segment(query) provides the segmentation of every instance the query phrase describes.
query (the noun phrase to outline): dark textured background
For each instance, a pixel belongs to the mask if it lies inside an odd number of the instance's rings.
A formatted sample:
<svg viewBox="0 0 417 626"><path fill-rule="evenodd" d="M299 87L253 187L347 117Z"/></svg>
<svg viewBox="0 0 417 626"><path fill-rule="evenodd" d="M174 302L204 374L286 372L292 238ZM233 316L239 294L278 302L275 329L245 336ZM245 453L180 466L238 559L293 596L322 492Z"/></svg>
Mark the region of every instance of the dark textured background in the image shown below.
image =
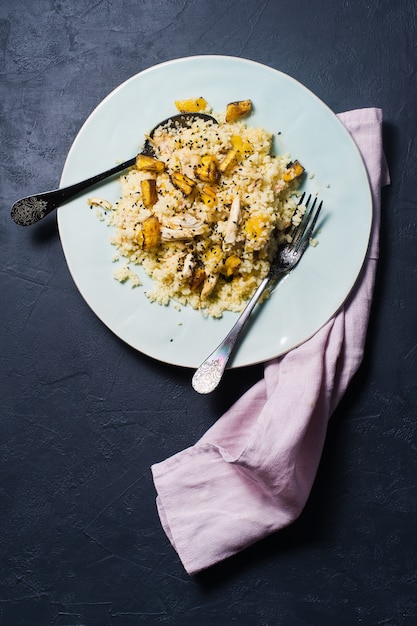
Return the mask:
<svg viewBox="0 0 417 626"><path fill-rule="evenodd" d="M139 624L286 626L369 625L397 626L417 624L416 548L417 274L417 12L415 0L251 0L0 0L1 151L0 190L0 395L0 626L130 626ZM189 386L190 373L156 362L132 350L111 334L86 306L67 272L54 217L35 227L22 229L10 221L10 205L23 195L57 186L66 155L81 125L104 96L129 77L154 64L177 57L208 53L238 55L261 62L290 74L311 89L335 111L378 105L385 111L384 138L393 184L383 194L381 254L365 359L361 369L332 420L318 478L305 511L294 525L194 579L187 576L162 530L156 512L150 465L194 443L236 398L263 374L259 366L227 374L229 384L210 397L197 396Z"/></svg>

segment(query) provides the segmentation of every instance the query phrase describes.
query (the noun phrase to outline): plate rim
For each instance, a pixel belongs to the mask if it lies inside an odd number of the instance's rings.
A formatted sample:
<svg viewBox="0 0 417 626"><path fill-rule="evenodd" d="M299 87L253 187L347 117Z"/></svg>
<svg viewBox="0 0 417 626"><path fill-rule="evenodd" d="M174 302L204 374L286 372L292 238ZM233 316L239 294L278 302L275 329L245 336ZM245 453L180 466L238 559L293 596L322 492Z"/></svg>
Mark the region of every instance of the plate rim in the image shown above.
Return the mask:
<svg viewBox="0 0 417 626"><path fill-rule="evenodd" d="M338 306L330 312L324 321L301 340L286 347L280 351L276 348L273 356L252 358L242 362L231 361L229 368L234 369L255 365L282 356L306 342L328 323L331 318L337 314L349 298L362 272L367 252L369 248L374 220L372 195L367 168L360 150L349 131L335 112L308 87L292 76L280 70L255 60L231 55L198 54L200 55L179 56L150 66L129 77L114 88L94 107L81 126L72 143L66 157L60 179L60 187L64 183L68 168L77 145L77 141L91 120L109 100L131 83L137 81L140 77L170 66L190 62L216 62L227 61L246 65L269 72L273 75L279 75L306 93L308 98L313 98L339 126L361 165L366 181L367 203L369 210L368 226L365 238L366 242L354 276L352 275L351 284ZM178 367L189 368L197 367L199 363L195 364L182 363L177 360L159 356L146 349L141 348L129 341L107 323L91 304L79 286L68 259L62 234L62 222L60 218L61 213L58 208L57 217L58 229L67 266L78 291L93 312L107 328L121 340L137 351L157 361ZM231 314L237 319L238 314Z"/></svg>

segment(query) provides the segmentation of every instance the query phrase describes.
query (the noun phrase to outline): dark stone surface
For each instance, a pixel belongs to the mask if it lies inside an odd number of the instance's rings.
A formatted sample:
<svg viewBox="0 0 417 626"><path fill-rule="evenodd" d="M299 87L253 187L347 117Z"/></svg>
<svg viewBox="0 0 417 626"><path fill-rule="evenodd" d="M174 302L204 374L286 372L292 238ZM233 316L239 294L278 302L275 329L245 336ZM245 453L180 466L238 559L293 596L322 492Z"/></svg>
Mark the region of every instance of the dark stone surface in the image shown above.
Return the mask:
<svg viewBox="0 0 417 626"><path fill-rule="evenodd" d="M415 0L323 0L311 1L181 0L1 0L0 5L0 104L1 108L0 231L0 622L1 626L127 626L142 624L285 626L370 625L399 626L417 624L416 443L417 387L417 144L417 13ZM229 392L201 398L190 389L189 372L156 362L132 350L110 333L83 302L66 268L54 217L33 228L22 229L10 221L10 205L23 195L57 186L67 153L81 125L102 98L129 77L154 64L177 57L210 53L243 56L282 70L305 84L335 111L378 105L385 111L384 140L393 183L383 194L380 264L364 362L331 423L319 474L305 512L293 526L263 541L243 553L193 579L188 577L162 530L157 515L149 466L194 443L236 398L262 375L260 366L228 374Z"/></svg>

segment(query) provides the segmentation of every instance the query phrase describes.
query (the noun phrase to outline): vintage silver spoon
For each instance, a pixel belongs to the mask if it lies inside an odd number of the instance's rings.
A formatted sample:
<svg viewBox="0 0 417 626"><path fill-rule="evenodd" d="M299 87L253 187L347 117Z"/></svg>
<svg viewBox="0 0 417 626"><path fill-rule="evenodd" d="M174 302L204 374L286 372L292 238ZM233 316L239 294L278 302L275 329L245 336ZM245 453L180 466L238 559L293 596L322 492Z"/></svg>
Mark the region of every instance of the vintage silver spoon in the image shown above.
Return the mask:
<svg viewBox="0 0 417 626"><path fill-rule="evenodd" d="M11 216L15 223L24 226L35 224L61 205L67 202L85 190L135 164L136 156L108 170L73 185L46 192L33 195L23 198L14 203L11 210ZM171 117L161 122L148 134L151 139L157 129L168 124L174 124L181 127L189 126L197 117L217 124L217 121L210 115L202 113L183 113ZM147 139L141 152L143 154L153 156L154 154L151 142Z"/></svg>

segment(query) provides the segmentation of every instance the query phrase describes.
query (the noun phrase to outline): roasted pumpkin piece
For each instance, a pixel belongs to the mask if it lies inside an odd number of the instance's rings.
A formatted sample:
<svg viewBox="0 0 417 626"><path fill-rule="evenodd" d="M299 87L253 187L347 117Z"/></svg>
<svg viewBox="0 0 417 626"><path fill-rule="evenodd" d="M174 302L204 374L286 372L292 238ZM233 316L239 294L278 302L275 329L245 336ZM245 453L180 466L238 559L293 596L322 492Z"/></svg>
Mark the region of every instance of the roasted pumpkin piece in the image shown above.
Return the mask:
<svg viewBox="0 0 417 626"><path fill-rule="evenodd" d="M296 160L291 162L287 165L286 171L284 173L283 178L285 182L290 182L299 177L303 174L305 170L303 166L298 162L300 161Z"/></svg>
<svg viewBox="0 0 417 626"><path fill-rule="evenodd" d="M180 100L175 101L174 103L176 107L180 113L191 113L200 112L205 110L207 106L207 102L202 96L197 98L193 98Z"/></svg>
<svg viewBox="0 0 417 626"><path fill-rule="evenodd" d="M159 245L160 241L160 224L158 218L155 216L150 216L143 221L142 227L137 235L137 241L139 245L143 250L147 250L151 248Z"/></svg>
<svg viewBox="0 0 417 626"><path fill-rule="evenodd" d="M246 237L252 240L260 238L264 232L265 218L261 215L256 215L248 218L244 227Z"/></svg>
<svg viewBox="0 0 417 626"><path fill-rule="evenodd" d="M231 143L234 149L241 153L242 154L248 155L253 153L253 147L251 143L247 140L243 140L242 136L237 135L233 135L231 138Z"/></svg>
<svg viewBox="0 0 417 626"><path fill-rule="evenodd" d="M204 182L213 183L217 182L219 175L218 168L218 164L217 160L215 156L208 155L204 155L201 159L200 163L198 163L195 169L195 174L199 180Z"/></svg>
<svg viewBox="0 0 417 626"><path fill-rule="evenodd" d="M216 188L210 185L204 185L200 190L200 195L201 199L205 205L209 208L213 208L217 203L217 192Z"/></svg>
<svg viewBox="0 0 417 626"><path fill-rule="evenodd" d="M165 163L153 157L142 154L138 154L136 157L136 168L141 171L149 171L159 173L165 171Z"/></svg>
<svg viewBox="0 0 417 626"><path fill-rule="evenodd" d="M189 282L190 288L192 291L196 291L204 282L206 277L205 271L201 268L196 268L192 274Z"/></svg>
<svg viewBox="0 0 417 626"><path fill-rule="evenodd" d="M238 150L233 148L228 151L223 159L218 166L219 171L224 174L229 173L235 168L238 163L240 159L240 154Z"/></svg>
<svg viewBox="0 0 417 626"><path fill-rule="evenodd" d="M242 100L229 103L226 108L226 122L233 122L246 116L251 112L252 108L252 104L251 100Z"/></svg>
<svg viewBox="0 0 417 626"><path fill-rule="evenodd" d="M242 262L240 258L239 257L235 255L230 255L232 256L227 257L224 263L224 265L223 274L227 277L231 277L236 271L240 266Z"/></svg>
<svg viewBox="0 0 417 626"><path fill-rule="evenodd" d="M165 162L161 161L154 157L146 155L140 153L136 157L136 168L141 171L147 171L151 172L160 173L164 171L166 167Z"/></svg>
<svg viewBox="0 0 417 626"><path fill-rule="evenodd" d="M181 191L187 196L191 194L193 190L195 185L195 181L180 172L175 171L171 175L171 180L174 186Z"/></svg>
<svg viewBox="0 0 417 626"><path fill-rule="evenodd" d="M151 209L156 203L158 198L157 194L156 179L146 179L141 181L141 189L142 199L143 203L146 208Z"/></svg>

